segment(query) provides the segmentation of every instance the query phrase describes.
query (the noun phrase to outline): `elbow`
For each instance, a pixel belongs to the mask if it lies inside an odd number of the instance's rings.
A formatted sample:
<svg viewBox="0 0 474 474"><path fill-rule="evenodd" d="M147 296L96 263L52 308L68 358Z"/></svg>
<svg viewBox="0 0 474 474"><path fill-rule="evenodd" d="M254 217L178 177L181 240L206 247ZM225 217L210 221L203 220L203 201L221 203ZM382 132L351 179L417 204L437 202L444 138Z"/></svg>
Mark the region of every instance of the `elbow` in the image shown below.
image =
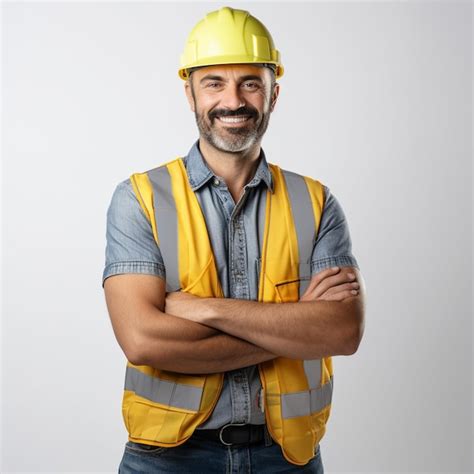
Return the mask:
<svg viewBox="0 0 474 474"><path fill-rule="evenodd" d="M146 365L144 361L144 357L143 356L139 351L135 350L130 350L124 351L127 359L131 364L138 366L142 365Z"/></svg>
<svg viewBox="0 0 474 474"><path fill-rule="evenodd" d="M140 365L146 365L144 361L145 359L145 355L144 357L143 351L141 351L139 347L134 346L130 345L131 346L124 347L123 350L125 355L127 359L131 364L139 366Z"/></svg>
<svg viewBox="0 0 474 474"><path fill-rule="evenodd" d="M348 323L346 333L344 348L345 355L354 355L358 350L363 337L365 326L364 305L357 301L356 304L351 304L351 310L347 312L348 318Z"/></svg>
<svg viewBox="0 0 474 474"><path fill-rule="evenodd" d="M348 340L345 345L345 349L344 354L348 356L356 353L360 345L362 338L362 333L363 331L359 328L353 332L353 334Z"/></svg>
<svg viewBox="0 0 474 474"><path fill-rule="evenodd" d="M140 365L147 365L148 355L145 350L147 346L137 333L129 336L126 342L122 345L122 349L127 359L131 364L139 366Z"/></svg>
<svg viewBox="0 0 474 474"><path fill-rule="evenodd" d="M170 359L172 353L166 349L170 346L163 341L158 344L156 344L144 335L141 336L137 335L130 343L127 351L124 351L129 362L134 365L139 366L148 366L158 368L163 368L169 366L170 362L176 359Z"/></svg>

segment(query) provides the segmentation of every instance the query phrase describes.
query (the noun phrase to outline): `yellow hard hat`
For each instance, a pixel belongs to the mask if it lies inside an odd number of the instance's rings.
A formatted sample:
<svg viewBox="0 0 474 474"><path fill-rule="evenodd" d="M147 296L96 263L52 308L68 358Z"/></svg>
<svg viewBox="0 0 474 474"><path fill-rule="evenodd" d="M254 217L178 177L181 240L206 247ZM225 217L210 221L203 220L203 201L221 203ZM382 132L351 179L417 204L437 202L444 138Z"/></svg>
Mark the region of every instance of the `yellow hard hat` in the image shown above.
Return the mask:
<svg viewBox="0 0 474 474"><path fill-rule="evenodd" d="M247 11L227 7L223 7L218 10L208 13L193 29L189 35L180 62L179 77L186 81L189 77L188 69L203 66L227 64L267 64L275 66L275 79L280 78L283 74L284 69L281 63L280 52L275 49L273 40L269 32L261 22Z"/></svg>

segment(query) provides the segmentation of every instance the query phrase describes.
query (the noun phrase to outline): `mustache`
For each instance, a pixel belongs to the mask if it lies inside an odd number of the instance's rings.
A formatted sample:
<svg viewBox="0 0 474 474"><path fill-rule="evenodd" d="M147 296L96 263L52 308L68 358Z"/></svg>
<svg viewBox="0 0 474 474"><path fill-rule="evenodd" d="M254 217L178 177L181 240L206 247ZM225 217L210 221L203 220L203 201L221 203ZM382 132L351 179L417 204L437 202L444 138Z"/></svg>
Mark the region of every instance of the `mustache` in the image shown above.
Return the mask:
<svg viewBox="0 0 474 474"><path fill-rule="evenodd" d="M230 117L234 116L247 115L252 118L258 116L258 113L256 109L246 106L244 106L234 111L222 109L217 109L209 113L209 117L212 121L219 116Z"/></svg>

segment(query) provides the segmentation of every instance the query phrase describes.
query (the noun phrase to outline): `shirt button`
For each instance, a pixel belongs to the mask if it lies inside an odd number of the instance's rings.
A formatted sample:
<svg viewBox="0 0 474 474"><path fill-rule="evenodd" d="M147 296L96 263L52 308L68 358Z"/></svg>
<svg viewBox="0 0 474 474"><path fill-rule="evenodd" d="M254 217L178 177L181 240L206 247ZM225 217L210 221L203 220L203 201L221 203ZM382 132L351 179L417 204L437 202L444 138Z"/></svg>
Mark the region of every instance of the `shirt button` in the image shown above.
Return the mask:
<svg viewBox="0 0 474 474"><path fill-rule="evenodd" d="M219 179L215 178L214 177L213 184L216 186L218 186L220 183Z"/></svg>
<svg viewBox="0 0 474 474"><path fill-rule="evenodd" d="M243 379L243 377L239 375L235 375L237 376L234 376L234 381L237 383L242 383Z"/></svg>

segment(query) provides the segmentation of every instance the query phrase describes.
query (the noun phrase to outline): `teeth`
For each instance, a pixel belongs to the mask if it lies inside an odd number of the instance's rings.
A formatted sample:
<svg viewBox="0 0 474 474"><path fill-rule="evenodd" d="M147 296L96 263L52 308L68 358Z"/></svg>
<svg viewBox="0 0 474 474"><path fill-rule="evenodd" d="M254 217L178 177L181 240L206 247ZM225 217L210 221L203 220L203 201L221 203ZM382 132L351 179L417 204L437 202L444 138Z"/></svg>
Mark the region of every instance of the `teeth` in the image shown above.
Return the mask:
<svg viewBox="0 0 474 474"><path fill-rule="evenodd" d="M235 123L242 122L248 119L248 117L218 117L221 121L229 123Z"/></svg>

